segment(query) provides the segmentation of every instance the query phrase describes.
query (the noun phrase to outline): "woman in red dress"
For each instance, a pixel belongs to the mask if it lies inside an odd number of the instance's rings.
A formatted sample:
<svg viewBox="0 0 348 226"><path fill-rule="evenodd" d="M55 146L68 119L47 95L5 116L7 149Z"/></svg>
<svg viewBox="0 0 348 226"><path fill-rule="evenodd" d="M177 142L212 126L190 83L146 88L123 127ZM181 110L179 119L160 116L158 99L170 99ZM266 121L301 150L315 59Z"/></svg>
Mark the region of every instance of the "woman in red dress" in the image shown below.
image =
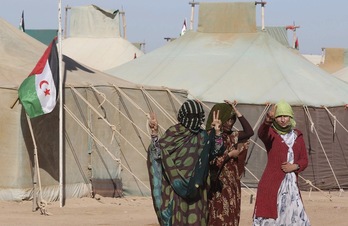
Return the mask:
<svg viewBox="0 0 348 226"><path fill-rule="evenodd" d="M214 114L218 114L221 121L221 131L215 129L216 135L221 137L221 145L223 145L223 154L216 153L212 157L210 163L210 170L211 188L208 193L209 205L209 216L208 225L214 226L225 225L230 225L235 226L239 225L240 215L241 199L240 170L244 168L244 161L239 161L238 156L244 151L248 149L248 142L246 142L254 133L251 126L241 113L236 109L236 102L225 101L225 103L221 103L214 105L209 115L206 128L209 133L212 127L215 127L213 118ZM243 128L243 131L233 131L232 129L237 117ZM240 148L237 145L243 143Z"/></svg>

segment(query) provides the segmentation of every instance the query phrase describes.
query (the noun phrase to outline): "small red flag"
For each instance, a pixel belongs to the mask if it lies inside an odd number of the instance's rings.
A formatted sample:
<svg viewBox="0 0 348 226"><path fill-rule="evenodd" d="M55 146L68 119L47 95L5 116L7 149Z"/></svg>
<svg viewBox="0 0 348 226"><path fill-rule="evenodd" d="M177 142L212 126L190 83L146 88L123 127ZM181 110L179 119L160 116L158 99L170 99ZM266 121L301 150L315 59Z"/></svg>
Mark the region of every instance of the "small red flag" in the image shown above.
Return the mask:
<svg viewBox="0 0 348 226"><path fill-rule="evenodd" d="M299 49L299 45L298 38L296 38L295 45L295 49Z"/></svg>

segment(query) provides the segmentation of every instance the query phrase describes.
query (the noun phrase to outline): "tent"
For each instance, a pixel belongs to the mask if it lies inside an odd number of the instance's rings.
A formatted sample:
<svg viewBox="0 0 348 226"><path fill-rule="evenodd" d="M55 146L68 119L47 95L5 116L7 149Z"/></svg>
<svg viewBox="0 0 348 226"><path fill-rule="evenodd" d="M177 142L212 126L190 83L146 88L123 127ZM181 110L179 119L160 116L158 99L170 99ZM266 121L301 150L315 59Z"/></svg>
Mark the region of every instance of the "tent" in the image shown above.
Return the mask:
<svg viewBox="0 0 348 226"><path fill-rule="evenodd" d="M333 74L334 76L348 83L348 67L346 67L334 73Z"/></svg>
<svg viewBox="0 0 348 226"><path fill-rule="evenodd" d="M348 187L348 141L347 136L348 114L344 107L348 100L348 85L313 64L299 54L286 47L264 32L256 30L255 7L255 2L244 3L199 3L199 18L197 31L187 31L184 35L162 47L147 54L139 59L106 71L114 76L143 84L162 85L170 87L188 89L189 95L206 102L208 112L213 103L221 102L225 99L237 100L241 111L251 123L256 131L269 106L267 103L277 103L281 98L290 103L294 109L298 126L304 133L310 161L309 167L302 174L304 180L300 180L302 189L309 189L310 185L322 189L340 189ZM266 155L262 144L256 136L252 138L247 161L247 171L243 181L247 186L256 187L265 165Z"/></svg>
<svg viewBox="0 0 348 226"><path fill-rule="evenodd" d="M27 118L21 105L16 100L18 96L18 87L34 67L46 48L43 44L22 32L0 18L0 92L1 96L0 105L0 119L1 127L0 146L1 160L0 169L2 173L0 180L0 200L31 200L39 191L45 201L56 201L59 197L59 183L63 182L64 192L63 197L68 198L98 195L116 197L126 194L149 195L148 176L146 169L146 150L150 142L150 136L147 130L147 112L156 111L159 118L163 123L160 127L166 127L173 123L178 110L188 94L185 90L151 86L142 86L99 72L73 60L67 56L63 56L64 94L64 118L63 181L59 180L59 132L58 123L59 103L52 113L37 117L30 120L37 146L39 169L39 174L34 173L34 146ZM170 124L166 124L169 118Z"/></svg>
<svg viewBox="0 0 348 226"><path fill-rule="evenodd" d="M66 55L82 63L100 71L103 71L115 67L139 57L145 54L140 49L120 36L120 13L118 10L114 11L110 11L104 10L94 5L86 5L88 6L70 7L70 18L69 37L63 40L63 48Z"/></svg>
<svg viewBox="0 0 348 226"><path fill-rule="evenodd" d="M331 74L336 72L342 69L347 66L348 66L348 53L347 49L341 48L323 48L323 52L324 58L323 62L320 62L319 67Z"/></svg>

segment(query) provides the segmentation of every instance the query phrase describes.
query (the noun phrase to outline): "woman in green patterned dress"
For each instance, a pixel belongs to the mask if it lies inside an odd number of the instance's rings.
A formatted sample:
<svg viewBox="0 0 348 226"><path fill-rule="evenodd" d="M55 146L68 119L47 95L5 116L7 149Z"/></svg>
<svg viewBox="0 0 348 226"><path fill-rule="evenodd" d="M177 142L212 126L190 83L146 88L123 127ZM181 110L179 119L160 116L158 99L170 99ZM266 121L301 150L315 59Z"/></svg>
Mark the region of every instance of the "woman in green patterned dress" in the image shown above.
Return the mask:
<svg viewBox="0 0 348 226"><path fill-rule="evenodd" d="M209 163L209 153L211 148L214 143L214 136L208 136L205 130L201 130L201 126L204 122L205 118L203 107L198 101L192 100L187 100L181 107L178 114L178 119L179 123L168 128L162 137L158 139L158 126L156 118L153 114L148 124L151 130L152 140L148 150L148 157L147 161L154 207L159 221L160 225L165 226L173 225L177 226L182 225L187 225L206 226L208 215L207 190L207 179Z"/></svg>

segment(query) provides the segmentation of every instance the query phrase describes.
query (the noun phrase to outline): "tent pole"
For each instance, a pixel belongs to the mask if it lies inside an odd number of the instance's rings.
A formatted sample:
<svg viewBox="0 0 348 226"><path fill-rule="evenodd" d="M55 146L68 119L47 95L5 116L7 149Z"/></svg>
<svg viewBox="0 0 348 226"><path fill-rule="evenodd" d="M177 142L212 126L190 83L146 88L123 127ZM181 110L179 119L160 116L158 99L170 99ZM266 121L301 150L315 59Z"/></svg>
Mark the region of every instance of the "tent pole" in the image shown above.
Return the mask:
<svg viewBox="0 0 348 226"><path fill-rule="evenodd" d="M26 117L29 128L31 135L34 147L34 155L33 162L34 166L33 173L33 194L32 211L34 212L36 211L38 207L37 202L37 183L38 163L37 149L36 142L34 136L30 119L26 113Z"/></svg>
<svg viewBox="0 0 348 226"><path fill-rule="evenodd" d="M125 13L123 10L118 13L121 15L122 15L122 23L123 33L123 37L126 41L127 40L126 29L126 22Z"/></svg>
<svg viewBox="0 0 348 226"><path fill-rule="evenodd" d="M264 14L264 10L266 3L267 2L260 1L262 2L257 2L256 0L255 5L260 4L261 4L261 16L262 28L260 29L265 30Z"/></svg>
<svg viewBox="0 0 348 226"><path fill-rule="evenodd" d="M194 9L196 4L200 4L198 2L194 2L194 0L191 2L188 3L191 5L191 13L190 26L190 30L193 30L194 18Z"/></svg>
<svg viewBox="0 0 348 226"><path fill-rule="evenodd" d="M39 208L41 212L42 215L49 215L45 208L47 204L45 200L43 199L42 195L41 178L39 170L39 165L37 149L36 141L34 135L34 133L32 127L31 121L28 115L26 113L26 116L31 135L34 147L34 167L33 186L33 203L32 208L33 212L37 210ZM39 192L40 193L40 197L39 202L40 200L40 205L38 205L37 198L37 194L38 193ZM37 193L37 183L38 181L39 186L39 190L38 192Z"/></svg>
<svg viewBox="0 0 348 226"><path fill-rule="evenodd" d="M63 113L62 109L63 103L63 97L62 93L63 88L62 67L62 35L61 14L61 0L58 0L58 22L59 26L58 33L59 55L59 186L60 192L59 190L60 207L64 207L63 196L63 177L64 179L63 170Z"/></svg>
<svg viewBox="0 0 348 226"><path fill-rule="evenodd" d="M68 10L72 8L67 5L65 8L65 25L64 29L65 27L64 32L64 38L67 38L67 20Z"/></svg>

